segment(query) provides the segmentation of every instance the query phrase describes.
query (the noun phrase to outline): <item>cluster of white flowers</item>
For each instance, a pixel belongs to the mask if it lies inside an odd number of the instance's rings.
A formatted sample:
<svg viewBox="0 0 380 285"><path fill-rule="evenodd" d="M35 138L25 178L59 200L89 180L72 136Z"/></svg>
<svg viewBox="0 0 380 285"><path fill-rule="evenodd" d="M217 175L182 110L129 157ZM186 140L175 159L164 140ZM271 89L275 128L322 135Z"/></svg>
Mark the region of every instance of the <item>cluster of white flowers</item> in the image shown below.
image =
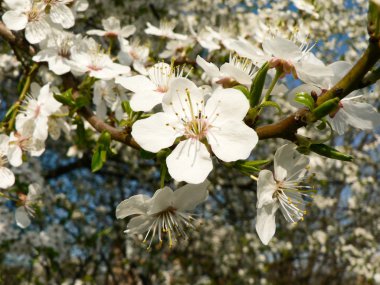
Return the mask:
<svg viewBox="0 0 380 285"><path fill-rule="evenodd" d="M92 78L93 82L90 88L93 92L92 101L96 109L96 116L104 122L109 122L121 130L126 125L130 126L132 138L143 150L165 156L161 162L169 174L163 173L162 182L169 176L176 181L190 183L174 191L163 185L151 198L140 194L123 201L116 209L117 219L137 215L130 220L127 232L138 234L147 232L145 240L150 237L150 245L155 235L162 241L162 233L167 233L172 244L172 234L186 236L185 227L193 227L193 217L188 213L207 198L207 179L216 163L227 166L250 158L259 140L257 133L245 118L255 112L254 121L258 118L279 80L289 74L305 83L290 92L289 101L293 101L294 95L300 92L321 95L339 81L353 65L340 60L327 65L311 52L313 46L305 35L282 36L273 32L261 21L259 27L268 32L255 35L246 28L238 35L227 29L216 30L209 26L196 32L193 27L195 23L189 20L187 24L188 34L174 32L176 21L161 21L158 27L146 22L145 34L160 37L161 41L169 40L161 57L166 58L172 56L182 59L187 59L186 51L197 44L208 52L196 54L194 66L199 65L208 79L206 88L197 87L190 73L185 74L185 67L175 66L175 61L170 65L164 62L155 63L149 58L150 48L136 40L127 40L138 31L134 25L122 26L118 18L110 17L102 21L103 30L93 29L86 31L86 35L102 37L102 43L108 43L108 50L93 38L65 30L74 27L77 14L86 10L89 5L86 0L37 1L33 0L4 1L8 9L1 18L9 30L18 31L25 30L25 37L30 44L38 44L37 53L31 58L38 63L46 62L49 70L58 76L70 73L79 81ZM70 126L62 117L69 116L68 109L55 99L53 94L61 92L49 83L41 87L32 82L15 119L15 128L0 136L0 189L11 188L15 183L15 176L8 166L19 167L23 162L23 155L40 156L44 151L49 134L54 139L59 139L62 130L69 134ZM257 181L257 209L256 230L263 243L268 244L276 231L275 214L279 207L287 222L294 223L304 218L312 189L304 180L309 159L298 152L294 144L286 144L278 148L274 156L274 174L268 170L260 171ZM342 135L350 125L362 129L373 129L380 124L380 116L370 104L355 101L360 97L354 92L339 102L339 106L331 111L327 119L336 133ZM27 204L34 201L39 194L36 186L30 186L29 195L20 199L24 205L16 210L16 218L19 225L26 228L34 211ZM259 75L258 70L267 63L269 69L262 92L265 96L255 107L246 95L253 89L252 83ZM315 18L319 18L318 7L308 2L293 0L294 7ZM208 55L217 50L230 53L229 61L218 67L212 61L212 55L206 60L203 55ZM133 114L127 122L123 102L128 102ZM111 54L119 47L117 57Z"/></svg>

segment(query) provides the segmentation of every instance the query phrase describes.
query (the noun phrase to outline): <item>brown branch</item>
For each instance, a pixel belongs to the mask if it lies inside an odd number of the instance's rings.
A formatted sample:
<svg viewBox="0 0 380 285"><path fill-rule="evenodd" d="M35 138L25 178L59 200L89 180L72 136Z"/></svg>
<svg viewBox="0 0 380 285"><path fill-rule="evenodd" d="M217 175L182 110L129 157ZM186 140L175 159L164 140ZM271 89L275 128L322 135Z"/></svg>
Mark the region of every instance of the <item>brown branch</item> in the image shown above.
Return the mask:
<svg viewBox="0 0 380 285"><path fill-rule="evenodd" d="M363 88L363 81L366 75L373 67L380 58L380 54L379 39L371 38L368 47L362 56L347 74L334 86L322 95L318 97L316 104L318 106L329 99L338 98L342 99L353 91L358 89ZM270 125L262 126L255 129L260 139L277 138L283 138L292 141L296 140L295 134L300 127L306 126L308 122L313 122L318 119L311 115L311 112L305 109L301 109L279 122Z"/></svg>
<svg viewBox="0 0 380 285"><path fill-rule="evenodd" d="M93 127L99 132L107 131L111 134L112 139L123 143L136 149L142 149L132 137L129 130L124 130L118 129L108 124L96 116L93 112L89 107L83 107L79 109L78 108L77 113L87 121ZM81 96L78 89L78 84L72 74L65 74L63 77L63 84L65 89L72 89L73 91L72 95L74 100L75 100Z"/></svg>
<svg viewBox="0 0 380 285"><path fill-rule="evenodd" d="M11 31L6 27L2 21L0 21L0 36L8 42L11 46L13 50L18 49L22 51L26 52L31 56L35 55L35 50L32 45L27 42L24 37L18 37Z"/></svg>

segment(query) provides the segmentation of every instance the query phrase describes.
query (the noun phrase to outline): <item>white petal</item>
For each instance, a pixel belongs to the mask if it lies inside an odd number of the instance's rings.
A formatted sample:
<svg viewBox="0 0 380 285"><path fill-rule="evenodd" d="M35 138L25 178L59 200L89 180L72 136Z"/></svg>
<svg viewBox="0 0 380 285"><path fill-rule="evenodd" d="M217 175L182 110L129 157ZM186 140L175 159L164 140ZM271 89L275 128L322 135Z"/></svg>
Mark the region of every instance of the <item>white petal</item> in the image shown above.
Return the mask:
<svg viewBox="0 0 380 285"><path fill-rule="evenodd" d="M335 114L336 115L332 118L329 117L331 116L327 116L327 120L331 123L333 130L339 134L337 135L343 135L346 131L348 128L348 124L349 120L347 114L347 112L340 110Z"/></svg>
<svg viewBox="0 0 380 285"><path fill-rule="evenodd" d="M207 189L210 183L207 179L203 183L199 184L186 184L185 186L181 187L174 191L173 207L181 211L190 211L194 209L197 205L203 202L207 199L208 195L208 191Z"/></svg>
<svg viewBox="0 0 380 285"><path fill-rule="evenodd" d="M15 167L19 167L22 163L22 149L17 145L11 145L8 150L7 156L10 164Z"/></svg>
<svg viewBox="0 0 380 285"><path fill-rule="evenodd" d="M270 204L274 202L273 195L277 188L277 186L273 176L272 172L268 170L261 170L259 174L257 185L257 207L260 208L264 206L265 205Z"/></svg>
<svg viewBox="0 0 380 285"><path fill-rule="evenodd" d="M256 65L260 65L261 66L265 61L269 60L269 57L263 53L260 49L255 46L254 46L249 42L248 41L243 39L238 39L240 40L233 41L231 45L231 49L233 50L241 56L252 60Z"/></svg>
<svg viewBox="0 0 380 285"><path fill-rule="evenodd" d="M32 1L30 0L4 0L4 1L11 10L15 10L25 12L31 10L32 6Z"/></svg>
<svg viewBox="0 0 380 285"><path fill-rule="evenodd" d="M176 122L176 118L173 117L161 112L162 113L157 113L149 117L149 118L137 121L132 127L132 135L138 144L144 149L151 152L157 152L162 149L170 146L175 142L176 137L181 134L177 134L172 125Z"/></svg>
<svg viewBox="0 0 380 285"><path fill-rule="evenodd" d="M174 195L172 189L168 187L163 187L165 188L159 189L157 190L152 198L152 205L148 212L149 215L154 215L168 209L169 207L173 206L173 199Z"/></svg>
<svg viewBox="0 0 380 285"><path fill-rule="evenodd" d="M151 110L151 109L157 105L162 103L162 101L164 94L160 92L148 91L141 91L139 92L134 94L130 100L130 104L131 108L135 111L141 111L146 112Z"/></svg>
<svg viewBox="0 0 380 285"><path fill-rule="evenodd" d="M303 155L296 150L296 145L291 143L281 146L276 152L274 158L274 167L275 177L277 181L281 181L288 180L296 181L303 176L307 166L309 162L308 156Z"/></svg>
<svg viewBox="0 0 380 285"><path fill-rule="evenodd" d="M38 199L41 195L42 194L42 190L40 185L36 183L33 183L29 185L28 188L27 200L30 201L34 201Z"/></svg>
<svg viewBox="0 0 380 285"><path fill-rule="evenodd" d="M50 17L53 22L59 24L61 24L63 28L68 29L74 26L75 22L75 19L71 9L64 4L60 3L59 3L52 5L50 11Z"/></svg>
<svg viewBox="0 0 380 285"><path fill-rule="evenodd" d="M157 89L157 86L150 80L145 76L139 75L135 75L137 76L128 77L124 77L120 76L115 79L115 83L119 84L125 88L132 91L136 93L140 91L153 90Z"/></svg>
<svg viewBox="0 0 380 285"><path fill-rule="evenodd" d="M108 33L107 32L102 30L94 29L93 30L89 30L85 33L88 35L104 36Z"/></svg>
<svg viewBox="0 0 380 285"><path fill-rule="evenodd" d="M180 142L166 160L169 173L175 180L180 181L184 181L188 183L197 184L202 183L206 179L208 175L211 171L213 167L211 158L209 153L205 145L197 140L189 139Z"/></svg>
<svg viewBox="0 0 380 285"><path fill-rule="evenodd" d="M208 141L213 151L218 158L226 162L235 161L241 159L247 159L249 156L252 150L256 145L258 141L258 137L255 131L251 128L247 126L244 122L240 121L234 121L226 121L221 124L214 127L209 130L207 136Z"/></svg>
<svg viewBox="0 0 380 285"><path fill-rule="evenodd" d="M234 120L239 121L243 120L247 113L249 109L249 102L243 93L235 89L229 88L227 89L218 89L212 94L210 99L207 102L205 109L205 113L210 121L214 124L218 125L227 120Z"/></svg>
<svg viewBox="0 0 380 285"><path fill-rule="evenodd" d="M146 195L139 194L131 197L123 201L117 206L116 211L116 218L118 219L122 219L129 216L134 215L139 215L146 214L149 203L150 197Z"/></svg>
<svg viewBox="0 0 380 285"><path fill-rule="evenodd" d="M26 15L16 11L8 11L3 15L2 19L7 28L12 30L17 31L25 29L26 26L28 22L28 19Z"/></svg>
<svg viewBox="0 0 380 285"><path fill-rule="evenodd" d="M356 102L352 100L347 100L343 99L342 101L343 108L337 112L346 112L347 118L347 123L357 128L364 130L366 129L373 130L380 125L380 115L375 108L371 105L367 103L360 102Z"/></svg>
<svg viewBox="0 0 380 285"><path fill-rule="evenodd" d="M303 61L295 64L296 72L300 80L307 83L315 84L319 82L325 78L330 78L334 75L332 69L328 66L321 65L308 62L304 60Z"/></svg>
<svg viewBox="0 0 380 285"><path fill-rule="evenodd" d="M130 36L135 33L136 29L137 28L133 25L129 25L127 26L126 26L121 29L120 36L124 38L128 38Z"/></svg>
<svg viewBox="0 0 380 285"><path fill-rule="evenodd" d="M5 167L0 167L0 188L5 189L11 187L15 182L15 177L12 171Z"/></svg>
<svg viewBox="0 0 380 285"><path fill-rule="evenodd" d="M48 24L47 24L45 20L42 20L38 21L30 22L26 25L25 32L25 36L29 43L34 44L36 44L40 42L46 38L47 33L48 33L50 28Z"/></svg>
<svg viewBox="0 0 380 285"><path fill-rule="evenodd" d="M177 115L176 114L182 118L191 118L191 105L192 107L195 115L197 115L199 110L202 110L204 104L203 102L204 98L203 94L199 88L191 81L185 78L176 78L171 81L168 92L165 95L163 99L163 108L165 112L170 114ZM189 103L188 94L191 100L191 104Z"/></svg>
<svg viewBox="0 0 380 285"><path fill-rule="evenodd" d="M120 20L112 16L108 18L103 20L102 21L103 28L107 31L119 31L120 29Z"/></svg>
<svg viewBox="0 0 380 285"><path fill-rule="evenodd" d="M149 228L152 224L154 220L155 219L150 216L146 215L140 215L142 216L138 216L131 219L127 226L127 228L126 232L129 234L141 234L147 232Z"/></svg>
<svg viewBox="0 0 380 285"><path fill-rule="evenodd" d="M71 68L66 62L66 59L63 58L59 56L58 56L49 60L48 65L49 63L49 69L58 75L62 75L69 72Z"/></svg>
<svg viewBox="0 0 380 285"><path fill-rule="evenodd" d="M288 60L297 60L301 58L302 54L298 47L291 41L280 37L275 37L277 38L268 39L264 40L262 44L263 49L266 53L278 58Z"/></svg>
<svg viewBox="0 0 380 285"><path fill-rule="evenodd" d="M275 203L273 203L257 209L256 228L259 237L263 244L267 245L274 235L276 230L275 215L276 212L279 206Z"/></svg>
<svg viewBox="0 0 380 285"><path fill-rule="evenodd" d="M229 63L224 63L221 67L220 69L223 74L228 75L228 77L232 78L238 82L245 85L249 85L252 83L252 79L247 73L240 69L236 67L233 64Z"/></svg>
<svg viewBox="0 0 380 285"><path fill-rule="evenodd" d="M15 219L18 226L23 229L28 227L31 223L31 221L24 207L22 206L23 207L18 207L15 212Z"/></svg>
<svg viewBox="0 0 380 285"><path fill-rule="evenodd" d="M196 63L205 71L208 76L213 77L218 77L220 76L220 72L218 67L214 64L210 62L208 62L198 55L196 59Z"/></svg>

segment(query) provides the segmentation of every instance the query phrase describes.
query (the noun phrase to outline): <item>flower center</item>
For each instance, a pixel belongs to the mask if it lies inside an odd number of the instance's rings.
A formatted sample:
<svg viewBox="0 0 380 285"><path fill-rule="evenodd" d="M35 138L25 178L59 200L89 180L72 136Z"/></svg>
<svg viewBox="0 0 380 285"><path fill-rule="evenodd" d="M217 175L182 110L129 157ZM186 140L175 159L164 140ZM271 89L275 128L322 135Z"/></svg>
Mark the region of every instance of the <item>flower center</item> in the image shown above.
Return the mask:
<svg viewBox="0 0 380 285"><path fill-rule="evenodd" d="M192 120L184 124L185 130L185 135L187 138L198 139L196 140L201 140L205 137L206 137L209 126L209 125L208 121L204 118L202 118L202 115L200 111L198 116L197 116Z"/></svg>
<svg viewBox="0 0 380 285"><path fill-rule="evenodd" d="M160 244L161 245L163 241L163 235L167 234L167 237L169 241L169 247L173 247L173 242L177 241L177 237L182 237L186 239L188 237L186 233L186 228L190 228L195 229L194 223L194 218L190 215L186 213L178 211L178 210L172 207L170 207L165 210L152 216L154 219L143 241L146 242L150 235L150 242L148 248L149 250L150 248L154 237L157 233Z"/></svg>
<svg viewBox="0 0 380 285"><path fill-rule="evenodd" d="M300 185L300 183L292 181L277 181L277 190L273 193L273 198L278 200L281 210L284 216L288 222L294 223L305 218L302 217L307 213L306 206L311 202L313 198L314 188L308 186Z"/></svg>

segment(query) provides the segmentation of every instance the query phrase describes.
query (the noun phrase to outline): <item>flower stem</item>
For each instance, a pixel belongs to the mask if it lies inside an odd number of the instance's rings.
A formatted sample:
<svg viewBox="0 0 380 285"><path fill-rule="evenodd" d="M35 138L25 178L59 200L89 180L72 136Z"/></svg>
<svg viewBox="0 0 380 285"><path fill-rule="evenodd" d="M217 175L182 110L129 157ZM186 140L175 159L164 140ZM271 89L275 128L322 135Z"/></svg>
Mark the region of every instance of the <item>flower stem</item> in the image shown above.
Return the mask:
<svg viewBox="0 0 380 285"><path fill-rule="evenodd" d="M279 68L275 70L277 71L276 72L275 76L272 81L264 97L259 106L261 106L266 102L268 101L271 94L280 77L283 75L283 70ZM261 114L263 108L261 107L259 107L259 109L257 113L257 116Z"/></svg>
<svg viewBox="0 0 380 285"><path fill-rule="evenodd" d="M10 133L13 129L15 124L15 120L18 113L18 109L25 99L26 95L30 88L31 83L34 76L39 67L39 64L35 63L29 71L26 78L25 83L21 92L19 98L16 103L12 106L13 112L13 113L8 123L8 130Z"/></svg>

